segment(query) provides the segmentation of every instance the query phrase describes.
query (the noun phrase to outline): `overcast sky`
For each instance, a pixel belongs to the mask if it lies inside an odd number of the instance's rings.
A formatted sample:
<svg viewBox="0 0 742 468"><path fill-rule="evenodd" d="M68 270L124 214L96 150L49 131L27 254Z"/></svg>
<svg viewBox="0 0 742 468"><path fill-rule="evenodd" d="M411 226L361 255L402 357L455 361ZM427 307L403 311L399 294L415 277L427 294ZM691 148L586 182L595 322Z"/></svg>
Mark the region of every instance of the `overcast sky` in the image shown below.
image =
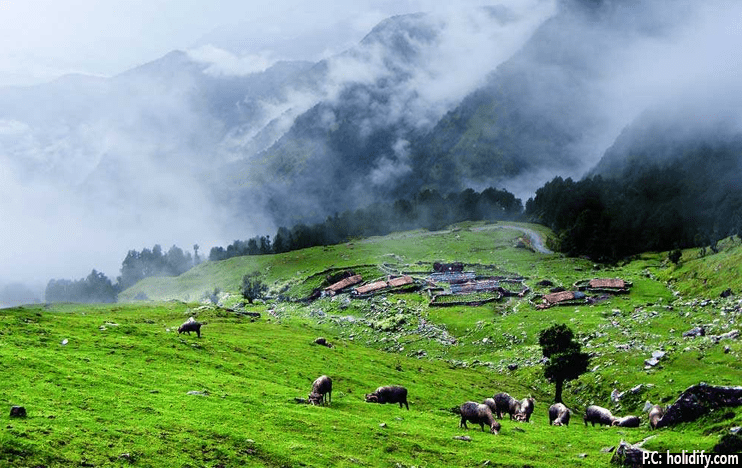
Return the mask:
<svg viewBox="0 0 742 468"><path fill-rule="evenodd" d="M284 57L286 50L271 54L269 59L298 58L317 60L322 55L337 52L358 41L380 20L391 15L439 8L448 3L435 0L358 0L351 2L332 0L273 0L267 1L219 0L0 0L0 85L25 85L48 81L66 73L79 73L110 76L158 58L174 49L186 50L203 44L211 38L233 38L238 32L248 39L246 49L251 43L249 39L263 39L252 43L256 48L313 31L331 30L336 35L322 45L307 41L307 50L295 50L293 57ZM456 1L456 7L486 3L479 0ZM258 50L239 50L238 52L256 54Z"/></svg>

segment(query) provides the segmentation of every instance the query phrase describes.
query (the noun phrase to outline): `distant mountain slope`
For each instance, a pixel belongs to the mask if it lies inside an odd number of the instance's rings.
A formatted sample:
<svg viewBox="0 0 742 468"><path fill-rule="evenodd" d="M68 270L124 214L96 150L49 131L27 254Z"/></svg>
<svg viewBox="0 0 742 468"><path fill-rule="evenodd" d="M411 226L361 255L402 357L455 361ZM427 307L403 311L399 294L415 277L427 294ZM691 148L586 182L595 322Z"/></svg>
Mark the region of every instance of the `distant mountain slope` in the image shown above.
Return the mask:
<svg viewBox="0 0 742 468"><path fill-rule="evenodd" d="M277 222L289 223L293 220L312 220L335 211L355 208L402 193L409 194L418 186L414 163L411 159L412 144L433 128L437 121L469 92L482 84L487 74L516 51L551 10L530 11L530 16L499 7L456 12L450 17L422 14L396 16L381 22L353 49L318 64L313 70L313 80L316 85L316 103L296 118L288 131L271 147L259 155L245 157L242 163L231 166L228 172L243 184L247 180L261 180L260 190ZM236 192L245 187L237 185Z"/></svg>
<svg viewBox="0 0 742 468"><path fill-rule="evenodd" d="M662 206L679 214L684 238L680 245L696 245L717 240L730 235L742 234L742 131L733 127L733 121L720 112L712 118L699 117L699 113L655 112L646 113L626 128L590 174L599 175L643 196L644 204ZM701 238L695 239L695 233L700 234Z"/></svg>

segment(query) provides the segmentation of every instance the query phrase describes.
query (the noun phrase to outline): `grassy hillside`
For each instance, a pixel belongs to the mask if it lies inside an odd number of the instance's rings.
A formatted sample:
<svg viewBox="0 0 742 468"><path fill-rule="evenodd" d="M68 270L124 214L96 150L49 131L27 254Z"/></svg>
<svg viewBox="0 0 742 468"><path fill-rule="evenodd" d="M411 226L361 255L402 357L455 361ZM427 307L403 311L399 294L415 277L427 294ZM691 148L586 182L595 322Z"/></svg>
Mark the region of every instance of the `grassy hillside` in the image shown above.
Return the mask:
<svg viewBox="0 0 742 468"><path fill-rule="evenodd" d="M95 306L81 305L32 306L0 310L0 367L6 376L0 383L0 399L6 404L4 430L0 435L0 466L156 466L179 467L264 466L476 466L606 466L612 455L602 450L623 440L635 443L653 435L644 447L659 451L710 450L730 428L742 424L742 409L717 411L695 422L651 432L644 417L641 428L584 427L581 416L587 404L600 404L620 415L640 415L645 402L670 403L686 388L701 381L724 386L742 383L741 347L737 339L715 342L708 337L682 338L682 331L703 324L709 336L738 328L741 301L732 297L674 295L687 284L684 271L692 265L668 266L663 254L647 254L624 266L610 268L513 247L521 233L513 229L476 224L438 233L411 232L274 256L246 257L204 264L177 278L148 279L126 292L125 298L145 293L152 301ZM270 300L246 308L263 315L257 321L219 306L195 302L207 290L220 287L222 305L235 306L237 286L243 274L258 270L275 294L299 299L323 284L326 272L352 267L371 279L393 271L430 271L433 261L463 261L476 270L523 276L532 293L477 307L432 308L425 293L391 294L360 300L341 295L308 303ZM549 427L546 413L555 387L544 379L536 334L551 323L568 323L592 357L591 371L565 387L565 403L576 411L569 427ZM532 394L538 402L531 424L503 420L501 435L458 428L459 418L450 410L468 400L479 401L503 390L519 398ZM543 279L568 287L577 280L598 277L622 277L634 283L630 294L601 299L593 304L537 310L533 304ZM363 394L390 383L409 388L410 409L364 403ZM307 396L313 380L323 373L333 378L332 405L315 407L295 402ZM191 315L206 323L201 337L177 334L176 327ZM658 366L646 369L643 362L657 349L666 353ZM7 416L11 405L25 406L29 417L20 420ZM736 273L725 273L724 282L737 293L742 285ZM709 255L696 261L711 265L725 257ZM329 348L312 343L322 335L336 346ZM610 400L613 389L626 393L618 403ZM729 246L723 255L734 256L739 246ZM669 276L675 277L672 290L665 286ZM467 434L471 442L453 438Z"/></svg>

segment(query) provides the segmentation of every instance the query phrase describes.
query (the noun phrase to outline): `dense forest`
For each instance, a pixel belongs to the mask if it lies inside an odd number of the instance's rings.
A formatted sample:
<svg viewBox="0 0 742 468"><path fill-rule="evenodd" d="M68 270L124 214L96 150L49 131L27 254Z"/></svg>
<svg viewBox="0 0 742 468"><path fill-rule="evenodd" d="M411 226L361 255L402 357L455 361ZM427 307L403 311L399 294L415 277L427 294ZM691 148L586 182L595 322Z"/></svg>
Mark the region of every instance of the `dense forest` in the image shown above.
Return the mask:
<svg viewBox="0 0 742 468"><path fill-rule="evenodd" d="M742 234L742 177L740 171L740 160L742 149L740 142L684 145L671 157L660 159L643 154L633 154L643 165L627 163L619 170L589 177L577 182L557 177L536 191L536 195L526 203L526 216L530 221L543 224L551 228L559 235L561 242L560 250L571 256L587 256L599 261L613 261L645 251L661 251L682 248L709 246L713 251L717 241L725 237Z"/></svg>

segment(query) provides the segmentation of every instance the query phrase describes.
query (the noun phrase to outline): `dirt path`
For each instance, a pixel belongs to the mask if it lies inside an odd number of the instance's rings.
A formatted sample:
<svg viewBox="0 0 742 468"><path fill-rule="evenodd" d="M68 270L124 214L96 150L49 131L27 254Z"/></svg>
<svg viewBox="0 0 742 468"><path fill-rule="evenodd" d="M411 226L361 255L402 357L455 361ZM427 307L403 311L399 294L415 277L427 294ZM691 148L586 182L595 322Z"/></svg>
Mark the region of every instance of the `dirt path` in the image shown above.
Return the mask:
<svg viewBox="0 0 742 468"><path fill-rule="evenodd" d="M554 252L545 247L543 240L540 234L533 230L526 228L513 225L494 224L479 227L471 228L472 231L480 231L500 229L509 229L521 231L530 238L532 247L539 253L547 254L551 254ZM455 231L451 230L441 230L439 231L420 231L413 233L400 233L388 235L384 237L397 239L404 238L424 237L434 235L448 234ZM374 241L370 238L361 240L360 243Z"/></svg>
<svg viewBox="0 0 742 468"><path fill-rule="evenodd" d="M511 225L505 225L497 224L495 225L490 225L474 228L471 230L478 231L500 229L509 229L521 231L529 237L531 241L531 245L537 252L545 254L551 254L554 252L545 247L542 237L538 232L527 228Z"/></svg>

